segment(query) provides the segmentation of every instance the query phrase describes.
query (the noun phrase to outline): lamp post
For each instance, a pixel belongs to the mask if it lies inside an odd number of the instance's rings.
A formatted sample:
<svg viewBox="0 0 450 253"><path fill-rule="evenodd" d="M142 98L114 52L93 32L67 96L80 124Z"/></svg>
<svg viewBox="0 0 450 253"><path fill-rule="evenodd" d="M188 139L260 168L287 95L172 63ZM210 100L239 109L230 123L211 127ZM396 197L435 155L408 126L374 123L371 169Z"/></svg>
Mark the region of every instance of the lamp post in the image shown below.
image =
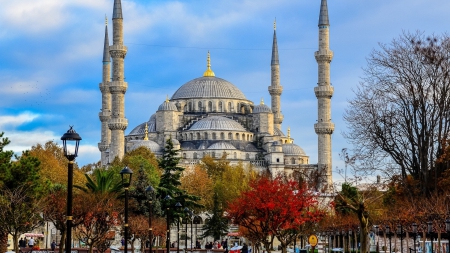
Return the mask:
<svg viewBox="0 0 450 253"><path fill-rule="evenodd" d="M180 233L179 226L180 220L178 216L177 221L177 253L179 253L179 242L180 238L179 237ZM181 203L177 202L175 206L175 210L179 211L180 210L182 206Z"/></svg>
<svg viewBox="0 0 450 253"><path fill-rule="evenodd" d="M401 236L400 237L401 243L400 245L401 249L401 253L403 253L403 228L401 224L397 225L397 235Z"/></svg>
<svg viewBox="0 0 450 253"><path fill-rule="evenodd" d="M353 233L353 232L350 228L348 232L349 236L350 251L351 252L353 248L353 241L354 241L352 237Z"/></svg>
<svg viewBox="0 0 450 253"><path fill-rule="evenodd" d="M390 227L388 226L385 227L386 233L388 235L389 241L389 249L391 253L392 251L391 246L391 242Z"/></svg>
<svg viewBox="0 0 450 253"><path fill-rule="evenodd" d="M170 225L169 214L170 200L173 199L169 196L171 195L167 195L164 199L164 200L166 203L166 239L166 253L169 253L170 251Z"/></svg>
<svg viewBox="0 0 450 253"><path fill-rule="evenodd" d="M379 235L378 237L379 230L379 226L377 225L374 226L374 231L377 238L376 245L376 251L379 252Z"/></svg>
<svg viewBox="0 0 450 253"><path fill-rule="evenodd" d="M428 221L427 224L427 232L429 235L431 243L431 253L433 253L433 238L432 234L433 226L432 228L433 224L432 221Z"/></svg>
<svg viewBox="0 0 450 253"><path fill-rule="evenodd" d="M72 194L73 188L73 167L74 161L78 154L79 141L83 139L75 131L71 125L70 128L61 138L63 144L64 156L69 160L68 167L68 175L67 198L66 223L67 231L66 252L71 253L72 229L72 204L73 198ZM69 143L74 144L69 147L66 145Z"/></svg>
<svg viewBox="0 0 450 253"><path fill-rule="evenodd" d="M445 226L447 235L447 238L449 241L450 244L450 220L448 217L445 222ZM448 253L448 250L447 251Z"/></svg>
<svg viewBox="0 0 450 253"><path fill-rule="evenodd" d="M187 228L188 224L188 220L187 217L189 213L190 209L189 211L189 208L185 207L184 209L185 215L184 224L185 222L185 232L186 230L185 235L185 251L187 251L187 240L188 226Z"/></svg>
<svg viewBox="0 0 450 253"><path fill-rule="evenodd" d="M152 232L152 219L153 205L152 207L153 193L155 192L154 188L151 185L146 188L146 193L149 200L149 239L149 253L152 253L153 233Z"/></svg>
<svg viewBox="0 0 450 253"><path fill-rule="evenodd" d="M201 217L197 215L197 217L196 215L193 219L193 223L195 224L196 238L195 236L197 242L198 233L197 229L197 225L201 223ZM196 242L196 246L197 248L197 244Z"/></svg>
<svg viewBox="0 0 450 253"><path fill-rule="evenodd" d="M413 245L414 251L415 253L416 251L416 245L417 229L417 224L415 223L412 224L413 239L414 247Z"/></svg>
<svg viewBox="0 0 450 253"><path fill-rule="evenodd" d="M124 247L124 253L128 253L128 226L128 191L129 187L131 184L131 180L133 172L130 168L126 166L126 167L121 170L120 172L122 180L122 186L124 187L125 193L125 214L124 233L125 240Z"/></svg>
<svg viewBox="0 0 450 253"><path fill-rule="evenodd" d="M190 215L191 219L190 218L191 225L190 223L191 227L190 225L191 229L191 252L193 248L193 213L194 212L190 211Z"/></svg>
<svg viewBox="0 0 450 253"><path fill-rule="evenodd" d="M186 207L184 210L185 214L186 212L186 217L189 217L189 219L186 219L186 235L185 248L187 252L187 235L188 227L187 229L188 222L190 219L191 227L191 252L192 250L192 239L193 241L192 232L192 224L193 220L192 222L193 215L192 211L188 208Z"/></svg>

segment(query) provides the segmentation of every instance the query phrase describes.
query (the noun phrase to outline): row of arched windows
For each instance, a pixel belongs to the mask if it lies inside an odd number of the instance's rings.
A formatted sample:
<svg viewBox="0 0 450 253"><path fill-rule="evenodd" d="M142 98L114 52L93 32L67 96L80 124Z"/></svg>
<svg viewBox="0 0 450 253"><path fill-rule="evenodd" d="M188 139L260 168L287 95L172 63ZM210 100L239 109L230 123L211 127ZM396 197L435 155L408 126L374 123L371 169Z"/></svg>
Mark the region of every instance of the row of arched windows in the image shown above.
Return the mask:
<svg viewBox="0 0 450 253"><path fill-rule="evenodd" d="M203 152L203 157L205 157L207 155L211 156L213 158L219 158L215 156L218 155L220 155L215 152ZM199 156L201 155L196 152L194 152L193 155L193 159L198 159L202 158ZM233 159L238 159L237 156L237 152L233 152ZM250 154L248 153L245 154L245 159L249 160L250 158ZM183 158L185 159L187 158L187 154L185 153L182 154Z"/></svg>
<svg viewBox="0 0 450 253"><path fill-rule="evenodd" d="M221 101L217 102L217 107L214 106L213 101L209 101L205 103L203 101L199 101L195 103L191 101L185 105L185 111L188 112L193 112L197 111L204 112L234 112L245 113L245 109L247 105L249 109L250 114L252 110L251 107L244 103L238 102L237 101L236 107L237 109L233 108L233 106L232 102L228 102L228 103Z"/></svg>
<svg viewBox="0 0 450 253"><path fill-rule="evenodd" d="M230 132L227 134L223 132L218 133L214 132L210 133L206 132L200 133L202 132L193 132L189 133L186 133L182 134L183 139L186 140L210 140L208 139L215 140L235 140L252 141L253 139L253 134L244 133L240 134L241 133L235 133L234 135Z"/></svg>

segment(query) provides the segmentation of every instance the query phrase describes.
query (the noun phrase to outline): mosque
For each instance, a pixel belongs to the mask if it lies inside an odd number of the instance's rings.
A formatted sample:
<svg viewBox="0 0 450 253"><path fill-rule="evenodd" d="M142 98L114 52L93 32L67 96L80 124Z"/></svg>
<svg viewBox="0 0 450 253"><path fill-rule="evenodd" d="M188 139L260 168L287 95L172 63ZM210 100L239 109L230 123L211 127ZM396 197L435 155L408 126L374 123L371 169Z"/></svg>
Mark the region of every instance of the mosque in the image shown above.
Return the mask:
<svg viewBox="0 0 450 253"><path fill-rule="evenodd" d="M281 111L281 96L283 88L280 84L279 59L275 23L274 28L271 61L271 85L267 88L271 97L270 106L266 105L263 100L256 104L248 99L239 88L224 79L217 77L211 68L209 51L207 55L206 70L203 75L184 84L170 97L165 100L149 118L143 119L142 123L134 127L126 136L125 131L129 125L125 115L125 107L124 98L128 85L124 80L124 64L127 48L123 43L123 17L121 0L115 0L112 19L113 27L113 44L109 44L108 28L106 24L103 57L103 78L99 86L102 94L102 108L99 116L101 123L101 140L98 145L100 151L102 165L106 165L116 157L122 158L125 153L142 146L147 147L158 156L162 155L166 140L171 137L175 148L180 149L180 166L186 167L200 162L203 157L208 156L219 158L225 155L231 164L250 164L255 168L269 172L273 175L280 173L292 173L300 169L324 171L326 184L332 185L331 136L334 130L334 125L331 121L331 100L334 90L330 82L330 64L334 54L329 48L329 25L327 0L321 0L318 28L319 33L318 50L314 55L318 65L318 81L314 91L318 101L318 122L313 126L318 137L318 164L309 164L309 158L302 148L293 142L289 128L286 135L280 130L284 117Z"/></svg>

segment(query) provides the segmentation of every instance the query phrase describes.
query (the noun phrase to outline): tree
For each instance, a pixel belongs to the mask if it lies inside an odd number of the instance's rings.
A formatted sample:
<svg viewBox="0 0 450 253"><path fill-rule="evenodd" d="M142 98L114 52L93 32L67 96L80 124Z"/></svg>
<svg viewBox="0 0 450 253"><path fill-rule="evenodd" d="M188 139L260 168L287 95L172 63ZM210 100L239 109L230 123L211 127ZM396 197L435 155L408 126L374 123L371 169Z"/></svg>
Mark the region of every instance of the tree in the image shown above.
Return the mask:
<svg viewBox="0 0 450 253"><path fill-rule="evenodd" d="M175 203L180 202L183 206L192 209L202 207L196 202L200 200L199 196L190 195L185 191L180 188L181 184L181 176L184 168L177 166L180 159L178 155L179 150L175 150L172 142L171 138L167 139L165 148L163 153L163 157L159 161L159 166L163 171L158 188L158 194L160 199L164 199L168 195L172 197L172 200L165 204L166 207L171 207L175 205ZM177 212L174 208L170 208L169 211L170 212L169 216L174 220L182 216L181 212Z"/></svg>
<svg viewBox="0 0 450 253"><path fill-rule="evenodd" d="M324 214L318 208L316 199L306 187L297 185L299 184L292 180L287 180L279 176L273 179L266 177L261 177L251 181L249 190L242 192L241 196L231 203L226 211L228 217L233 223L244 227L255 237L259 237L266 250L270 252L270 246L274 235L281 243L283 253L285 253L287 245L294 239L285 235L287 230L296 229L307 222L318 222Z"/></svg>
<svg viewBox="0 0 450 253"><path fill-rule="evenodd" d="M335 208L338 213L345 216L345 215L356 214L358 219L360 228L360 234L361 252L365 253L369 251L369 245L368 236L370 229L371 220L376 214L376 212L370 212L376 209L382 204L378 201L384 196L375 188L369 188L364 191L360 191L355 187L352 186L348 183L342 184L342 189L337 195L335 199Z"/></svg>
<svg viewBox="0 0 450 253"><path fill-rule="evenodd" d="M85 192L95 193L118 193L122 191L122 184L120 180L119 182L118 174L111 170L99 169L95 169L93 172L93 176L89 175L90 174L85 174L86 180L87 181L84 187L83 186L75 185L74 187L79 189Z"/></svg>
<svg viewBox="0 0 450 253"><path fill-rule="evenodd" d="M450 57L450 38L446 35L425 37L422 32L405 33L388 45L380 44L381 49L373 51L369 56L363 79L355 91L355 98L349 101L350 106L344 114L344 119L347 123L349 130L346 134L346 138L353 144L359 157L376 162L369 167L367 163L365 167L371 169L377 168L378 162L393 161L396 165L392 171L385 171L387 175L400 174L404 179L409 174L420 183L420 188L423 195L436 187L436 180L444 170L443 166L436 164L436 160L443 152L442 140L448 139L450 131Z"/></svg>
<svg viewBox="0 0 450 253"><path fill-rule="evenodd" d="M204 238L208 236L212 236L215 240L220 240L220 238L228 233L228 220L223 214L223 209L218 205L220 205L217 194L215 194L214 197L214 203L212 212L212 216L208 214L209 218L203 227L203 232L202 237Z"/></svg>
<svg viewBox="0 0 450 253"><path fill-rule="evenodd" d="M207 208L211 208L213 206L212 201L212 196L214 193L213 186L213 181L208 175L205 169L198 165L197 165L192 168L189 168L184 171L180 180L181 183L180 188L190 194L200 197L199 204ZM196 211L203 211L202 209L194 210Z"/></svg>

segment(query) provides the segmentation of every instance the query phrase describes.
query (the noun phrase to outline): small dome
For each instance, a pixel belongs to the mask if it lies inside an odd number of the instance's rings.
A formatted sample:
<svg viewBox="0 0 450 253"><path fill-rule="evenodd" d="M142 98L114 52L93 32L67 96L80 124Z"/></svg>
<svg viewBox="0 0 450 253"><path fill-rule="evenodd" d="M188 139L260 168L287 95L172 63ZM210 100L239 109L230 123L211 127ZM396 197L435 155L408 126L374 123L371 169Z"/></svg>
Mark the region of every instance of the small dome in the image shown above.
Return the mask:
<svg viewBox="0 0 450 253"><path fill-rule="evenodd" d="M173 102L167 101L163 102L158 108L158 111L178 111L177 107L176 106Z"/></svg>
<svg viewBox="0 0 450 253"><path fill-rule="evenodd" d="M189 130L218 130L235 131L239 131L246 132L245 128L239 123L238 122L231 119L220 116L211 116L206 118L205 118L193 124Z"/></svg>
<svg viewBox="0 0 450 253"><path fill-rule="evenodd" d="M275 136L279 136L284 137L285 136L283 132L279 129L275 127L274 130L274 134Z"/></svg>
<svg viewBox="0 0 450 253"><path fill-rule="evenodd" d="M302 148L295 144L291 143L288 144L283 144L282 146L282 150L285 155L306 156L306 154Z"/></svg>
<svg viewBox="0 0 450 253"><path fill-rule="evenodd" d="M256 106L255 105L253 112L254 113L272 113L271 108L270 109L267 105L263 104L261 104Z"/></svg>
<svg viewBox="0 0 450 253"><path fill-rule="evenodd" d="M153 121L151 117L150 120L151 121L142 123L133 129L129 134L130 135L144 135L145 133L145 125L147 122L148 126L148 132L156 132L156 117Z"/></svg>
<svg viewBox="0 0 450 253"><path fill-rule="evenodd" d="M236 99L247 100L245 96L236 86L229 82L223 79L217 77L209 76L204 76L190 81L181 86L173 95L171 99L178 99L201 98L223 98Z"/></svg>
<svg viewBox="0 0 450 253"><path fill-rule="evenodd" d="M208 149L213 149L228 150L232 150L236 149L232 144L225 142L219 142L215 143L208 147Z"/></svg>
<svg viewBox="0 0 450 253"><path fill-rule="evenodd" d="M156 113L152 114L148 121L149 122L156 122L156 114L154 114Z"/></svg>
<svg viewBox="0 0 450 253"><path fill-rule="evenodd" d="M156 142L149 140L136 140L138 141L134 141L134 143L132 147L131 146L130 151L132 151L140 147L145 147L149 149L154 153L159 153L161 150L160 146Z"/></svg>

